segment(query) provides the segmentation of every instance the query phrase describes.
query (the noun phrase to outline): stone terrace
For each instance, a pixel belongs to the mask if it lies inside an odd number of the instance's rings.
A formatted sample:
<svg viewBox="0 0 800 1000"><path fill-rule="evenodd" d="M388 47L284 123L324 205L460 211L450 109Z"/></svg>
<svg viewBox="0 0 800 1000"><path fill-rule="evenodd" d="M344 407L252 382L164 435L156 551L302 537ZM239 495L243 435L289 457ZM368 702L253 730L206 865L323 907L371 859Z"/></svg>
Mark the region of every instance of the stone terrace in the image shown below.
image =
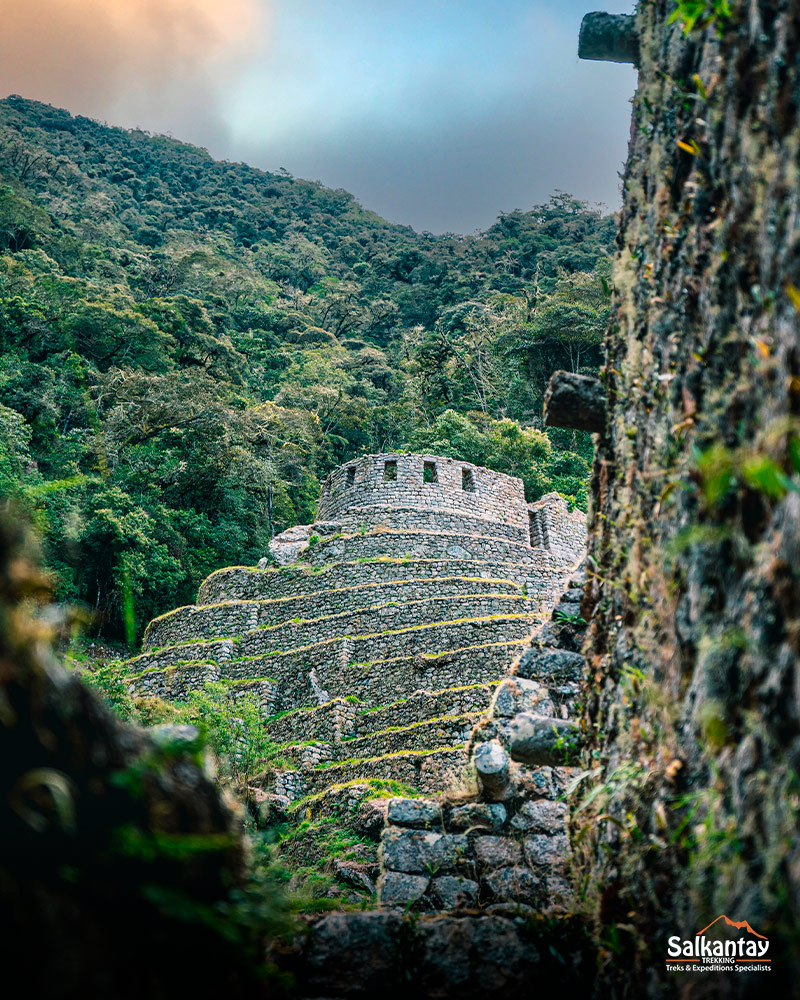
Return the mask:
<svg viewBox="0 0 800 1000"><path fill-rule="evenodd" d="M511 663L549 613L585 542L584 519L554 493L528 506L520 480L450 459L425 455L386 454L362 457L334 471L323 484L316 524L291 528L271 542L270 555L256 567L230 567L216 572L201 585L196 605L180 608L149 623L141 655L128 662L130 692L179 700L211 679L229 685L233 696L246 692L257 694L282 764L267 775L268 790L295 800L359 779L394 779L429 795L448 790L466 779L470 738Z"/></svg>

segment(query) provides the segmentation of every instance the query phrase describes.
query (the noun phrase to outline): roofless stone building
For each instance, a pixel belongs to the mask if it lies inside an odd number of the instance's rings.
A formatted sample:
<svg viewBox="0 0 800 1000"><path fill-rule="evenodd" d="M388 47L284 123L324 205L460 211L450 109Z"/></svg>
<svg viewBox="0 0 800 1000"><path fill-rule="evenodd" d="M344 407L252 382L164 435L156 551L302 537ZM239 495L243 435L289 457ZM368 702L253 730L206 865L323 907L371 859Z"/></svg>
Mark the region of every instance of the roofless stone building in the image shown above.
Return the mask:
<svg viewBox="0 0 800 1000"><path fill-rule="evenodd" d="M291 768L273 771L268 789L294 800L359 778L395 779L429 795L450 788L465 772L470 734L491 703L495 690L535 628L544 621L585 544L584 518L555 493L528 505L519 479L448 458L396 453L361 457L335 470L323 483L316 524L292 528L275 538L259 567L234 566L214 572L200 587L196 605L180 608L149 623L140 656L130 662L130 691L179 700L211 679L231 686L232 693L257 692L270 731Z"/></svg>

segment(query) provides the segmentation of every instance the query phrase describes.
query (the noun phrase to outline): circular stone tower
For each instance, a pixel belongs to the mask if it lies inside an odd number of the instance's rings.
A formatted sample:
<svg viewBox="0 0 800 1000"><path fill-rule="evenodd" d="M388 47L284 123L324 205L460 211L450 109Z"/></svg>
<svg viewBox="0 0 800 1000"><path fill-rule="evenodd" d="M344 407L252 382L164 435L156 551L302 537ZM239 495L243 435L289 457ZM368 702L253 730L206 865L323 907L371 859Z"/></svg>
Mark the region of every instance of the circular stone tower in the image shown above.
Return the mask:
<svg viewBox="0 0 800 1000"><path fill-rule="evenodd" d="M565 501L554 493L527 505L522 480L441 456L389 453L358 458L333 471L322 485L317 522L282 532L270 545L270 555L256 567L233 567L216 571L201 586L196 605L179 609L151 622L145 634L142 655L129 662L133 692L179 699L208 680L222 681L236 698L243 692L256 692L283 764L269 775L267 788L292 800L359 781L392 780L419 791L436 792L458 782L465 772L467 741L514 657L549 610L581 552L585 534L583 514L569 512Z"/></svg>
<svg viewBox="0 0 800 1000"><path fill-rule="evenodd" d="M427 455L390 453L363 457L334 470L323 483L318 510L318 521L334 520L350 526L359 523L372 525L391 521L395 527L426 530L431 528L466 533L488 533L524 543L528 526L528 513L522 481L517 478L449 458Z"/></svg>

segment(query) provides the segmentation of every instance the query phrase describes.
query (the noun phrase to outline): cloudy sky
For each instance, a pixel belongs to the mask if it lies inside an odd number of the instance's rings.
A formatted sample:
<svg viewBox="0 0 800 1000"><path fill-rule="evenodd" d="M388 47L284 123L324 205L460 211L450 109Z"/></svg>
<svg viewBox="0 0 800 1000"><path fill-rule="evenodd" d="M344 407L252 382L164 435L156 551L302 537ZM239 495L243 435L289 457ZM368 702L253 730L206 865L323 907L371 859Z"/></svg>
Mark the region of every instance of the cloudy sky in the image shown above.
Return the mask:
<svg viewBox="0 0 800 1000"><path fill-rule="evenodd" d="M269 170L284 167L294 174L349 190L365 205L391 220L434 232L469 232L490 225L501 211L529 208L559 189L615 209L619 203L619 176L626 153L635 72L628 66L579 62L576 55L580 17L594 5L585 0L1 0L0 94L19 93L115 124L168 133L206 147L217 157L246 161ZM616 12L631 12L634 3L622 0L611 8Z"/></svg>

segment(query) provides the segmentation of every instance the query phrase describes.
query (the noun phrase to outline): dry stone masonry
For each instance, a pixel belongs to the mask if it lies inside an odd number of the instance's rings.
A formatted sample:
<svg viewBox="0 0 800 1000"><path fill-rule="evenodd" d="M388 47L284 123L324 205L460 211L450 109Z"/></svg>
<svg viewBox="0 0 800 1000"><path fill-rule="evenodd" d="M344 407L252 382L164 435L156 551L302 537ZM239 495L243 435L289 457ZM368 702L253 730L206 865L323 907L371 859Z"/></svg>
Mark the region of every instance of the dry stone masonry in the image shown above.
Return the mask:
<svg viewBox="0 0 800 1000"><path fill-rule="evenodd" d="M263 790L292 815L301 799L307 816L358 806L373 783L393 781L435 799L392 799L385 817L379 890L382 903L432 910L471 905L540 905L567 892L562 875L554 881L553 852L564 858L564 807L553 801L564 792L567 770L560 730L575 686L551 669L509 678L510 669L550 613L585 544L584 518L555 493L528 505L519 479L439 456L388 454L362 457L334 471L322 485L317 522L282 532L258 567L230 567L214 573L200 587L197 604L164 615L147 626L142 654L129 662L131 693L180 700L209 681L223 682L234 696L256 693L280 763L268 772ZM471 752L490 745L504 756L512 741L514 717L525 710L544 721L544 742L559 743L528 763L511 763L504 793L486 797L470 763ZM522 809L522 786L534 797L530 818Z"/></svg>
<svg viewBox="0 0 800 1000"><path fill-rule="evenodd" d="M491 914L513 916L522 914L567 912L575 905L569 878L570 852L568 843L566 792L580 774L574 766L581 745L578 729L574 722L584 661L579 652L586 626L579 609L586 568L578 568L549 619L516 658L509 675L495 686L490 707L473 731L471 743L472 770L477 779L477 794L467 799L395 799L389 802L382 838L379 895L381 905L430 911L480 908Z"/></svg>

